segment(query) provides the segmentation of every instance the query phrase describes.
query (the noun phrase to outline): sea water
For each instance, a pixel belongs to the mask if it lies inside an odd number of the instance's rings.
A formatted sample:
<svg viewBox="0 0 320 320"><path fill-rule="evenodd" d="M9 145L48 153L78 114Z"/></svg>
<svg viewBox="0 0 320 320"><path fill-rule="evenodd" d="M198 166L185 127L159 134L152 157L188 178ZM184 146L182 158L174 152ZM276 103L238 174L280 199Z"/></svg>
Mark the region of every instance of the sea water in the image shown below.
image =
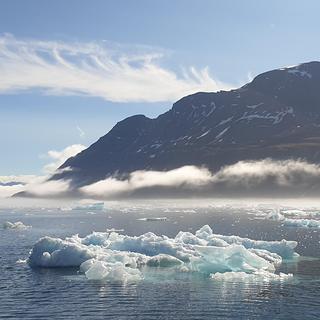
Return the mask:
<svg viewBox="0 0 320 320"><path fill-rule="evenodd" d="M199 203L168 201L162 202L106 203L102 206L71 205L44 207L35 206L1 207L0 215L0 318L5 319L179 319L319 319L320 313L320 230L314 227L287 226L279 219L272 219L272 212L280 209L271 205L229 205L222 202L210 201ZM142 270L143 278L136 281L89 280L78 267L68 268L47 268L31 267L27 260L32 249L39 239L45 236L62 239L77 234L81 237L85 237L93 232L107 233L107 229L132 237L146 234L151 232L158 236L165 235L171 240L181 231L193 234L204 225L208 225L217 234L228 236L234 235L255 240L278 241L283 239L297 241L296 251L300 256L294 259L283 259L281 265L277 266L275 273L292 274L290 278L247 277L246 274L220 278L216 274L210 275L200 272L181 272L171 268L146 268ZM304 218L316 220L320 218L317 207L299 212ZM289 219L300 218L291 214ZM285 207L280 214L288 212Z"/></svg>

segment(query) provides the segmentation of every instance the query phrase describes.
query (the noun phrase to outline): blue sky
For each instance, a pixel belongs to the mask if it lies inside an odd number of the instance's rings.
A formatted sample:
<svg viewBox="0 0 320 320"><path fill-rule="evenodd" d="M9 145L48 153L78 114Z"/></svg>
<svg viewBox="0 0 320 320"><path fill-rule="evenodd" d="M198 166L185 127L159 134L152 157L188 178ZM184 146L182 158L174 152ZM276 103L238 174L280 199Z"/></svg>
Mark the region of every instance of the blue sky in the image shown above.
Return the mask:
<svg viewBox="0 0 320 320"><path fill-rule="evenodd" d="M239 86L258 73L279 67L319 59L320 48L319 37L320 23L318 17L320 10L320 1L269 0L209 1L172 0L150 1L46 0L30 1L2 0L0 4L0 142L1 149L0 175L40 174L48 160L48 150L61 150L73 144L89 145L111 129L116 122L130 115L141 113L154 117L170 108L173 102L185 94L200 90L211 91Z"/></svg>

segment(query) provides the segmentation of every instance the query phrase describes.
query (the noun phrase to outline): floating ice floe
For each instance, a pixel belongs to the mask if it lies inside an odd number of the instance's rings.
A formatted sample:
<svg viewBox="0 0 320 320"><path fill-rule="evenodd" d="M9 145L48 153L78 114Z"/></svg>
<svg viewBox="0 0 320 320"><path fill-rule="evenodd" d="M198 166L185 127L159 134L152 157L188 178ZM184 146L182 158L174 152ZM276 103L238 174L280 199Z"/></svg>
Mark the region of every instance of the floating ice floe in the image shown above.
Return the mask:
<svg viewBox="0 0 320 320"><path fill-rule="evenodd" d="M104 202L98 202L96 203L89 203L80 205L73 208L73 210L96 210L100 211L104 209Z"/></svg>
<svg viewBox="0 0 320 320"><path fill-rule="evenodd" d="M310 219L290 218L288 218L279 211L275 211L273 212L272 212L267 215L267 219L269 219L277 221L281 221L284 226L293 227L312 228L319 228L320 230L320 220Z"/></svg>
<svg viewBox="0 0 320 320"><path fill-rule="evenodd" d="M292 209L288 210L281 210L281 213L287 217L299 218L311 218L320 218L320 213L318 210L310 209L306 211L297 209Z"/></svg>
<svg viewBox="0 0 320 320"><path fill-rule="evenodd" d="M303 217L307 217L311 215L307 212L302 210L296 209L288 209L286 210L281 210L281 213L286 216Z"/></svg>
<svg viewBox="0 0 320 320"><path fill-rule="evenodd" d="M61 207L60 210L61 211L65 212L66 211L71 211L74 209L71 207Z"/></svg>
<svg viewBox="0 0 320 320"><path fill-rule="evenodd" d="M120 232L124 232L124 229L123 229L109 228L111 229L106 229L106 232L110 233L113 232L119 233Z"/></svg>
<svg viewBox="0 0 320 320"><path fill-rule="evenodd" d="M29 228L31 228L31 226L25 225L20 221L15 222L11 222L7 221L3 223L3 229L10 229L21 230L25 230Z"/></svg>
<svg viewBox="0 0 320 320"><path fill-rule="evenodd" d="M215 234L207 224L194 234L180 231L174 239L163 235L159 236L150 232L137 236L122 235L114 232L110 233L95 232L83 238L77 235L64 239L46 237L42 238L34 245L28 260L29 264L34 267L80 267L80 271L84 273L89 280L126 281L135 281L143 279L146 268L170 268L177 272L192 272L201 273L213 278L216 273L230 275L236 273L258 275L265 275L272 279L279 278L275 275L275 267L281 263L283 258L291 259L299 255L294 250L297 245L296 241L259 241L233 236L226 236Z"/></svg>
<svg viewBox="0 0 320 320"><path fill-rule="evenodd" d="M268 214L267 214L266 218L270 220L278 221L282 221L286 219L284 215L281 214L279 210L275 210L277 211L273 211Z"/></svg>
<svg viewBox="0 0 320 320"><path fill-rule="evenodd" d="M310 219L290 219L286 218L283 223L284 223L285 226L297 227L314 228L319 228L320 230L320 220Z"/></svg>
<svg viewBox="0 0 320 320"><path fill-rule="evenodd" d="M140 218L136 220L143 221L147 221L151 222L156 221L166 221L167 219L167 217L149 217L145 218Z"/></svg>

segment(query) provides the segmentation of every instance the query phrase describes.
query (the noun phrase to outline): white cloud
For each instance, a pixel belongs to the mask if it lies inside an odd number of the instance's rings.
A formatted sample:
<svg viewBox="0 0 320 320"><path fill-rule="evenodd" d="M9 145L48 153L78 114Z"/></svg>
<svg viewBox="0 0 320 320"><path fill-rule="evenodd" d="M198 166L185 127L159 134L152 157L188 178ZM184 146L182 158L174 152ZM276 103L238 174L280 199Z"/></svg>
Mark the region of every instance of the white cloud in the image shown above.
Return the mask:
<svg viewBox="0 0 320 320"><path fill-rule="evenodd" d="M279 186L288 186L286 187L294 186L303 187L305 184L310 186L315 182L320 183L320 165L310 163L303 161L290 160L276 161L269 159L263 159L265 160L253 161L240 161L233 165L227 166L223 168L214 175L213 181L216 182L226 183L229 185L238 185L250 187L256 186L262 183L271 182Z"/></svg>
<svg viewBox="0 0 320 320"><path fill-rule="evenodd" d="M200 187L209 183L212 179L211 173L206 169L193 166L186 166L179 168L164 172L158 171L136 171L130 174L129 180L118 180L114 178L109 178L97 182L87 186L82 187L79 191L88 196L96 196L101 197L116 196L122 193L128 193L133 192L138 189L157 187L179 187L179 186L190 189Z"/></svg>
<svg viewBox="0 0 320 320"><path fill-rule="evenodd" d="M27 185L26 186L24 190L25 191L29 194L36 197L62 197L66 195L70 189L70 186L69 181L61 180L52 181L48 181L46 176L45 178L39 177L39 179L37 179L31 183Z"/></svg>
<svg viewBox="0 0 320 320"><path fill-rule="evenodd" d="M0 39L0 93L18 92L24 90L40 89L46 95L83 95L99 97L109 101L120 102L140 102L173 101L186 95L199 91L215 91L223 89L230 89L230 86L212 78L207 67L200 70L190 67L180 74L160 65L160 61L164 55L161 50L139 47L139 53L129 53L128 48L112 45L104 42L78 43L70 43L54 41L25 40L16 38L10 35L3 35Z"/></svg>
<svg viewBox="0 0 320 320"><path fill-rule="evenodd" d="M83 187L77 190L73 190L70 181L61 180L55 181L47 180L48 176L36 177L32 178L26 185L0 186L0 197L9 196L20 191L25 191L36 197L65 197L73 194L79 196L79 190L81 196L100 199L109 199L121 197L128 197L137 195L153 197L163 195L164 197L177 195L182 196L206 196L263 195L267 196L278 192L280 196L283 192L288 196L303 194L307 191L310 196L318 195L320 191L320 166L302 161L289 160L283 161L274 161L270 159L255 161L241 161L235 164L227 166L214 173L203 167L187 166L167 171L136 171L131 173L128 178L123 180L111 177Z"/></svg>
<svg viewBox="0 0 320 320"><path fill-rule="evenodd" d="M26 185L37 179L37 176L33 175L21 175L13 176L15 175L11 175L9 176L0 176L0 198L5 198L10 197L16 193L17 193L24 190Z"/></svg>
<svg viewBox="0 0 320 320"><path fill-rule="evenodd" d="M0 185L0 198L5 198L10 197L15 194L19 192L24 190L25 186L22 184L19 184L15 185L8 185L4 186Z"/></svg>
<svg viewBox="0 0 320 320"><path fill-rule="evenodd" d="M52 161L44 166L43 170L46 175L41 176L31 175L20 175L0 176L0 198L4 198L9 197L21 191L25 191L35 196L43 197L48 196L63 196L69 189L69 181L48 181L49 176L70 157L74 156L86 148L84 145L78 144L73 144L59 151L53 150L48 151L45 157Z"/></svg>
<svg viewBox="0 0 320 320"><path fill-rule="evenodd" d="M48 176L33 176L24 184L4 185L0 185L0 198L5 198L10 197L17 193L22 192L26 192L30 195L36 197L62 197L66 195L70 189L69 181L61 180L52 181L48 180ZM14 179L10 182L14 182L15 178L18 178L19 176L12 178Z"/></svg>
<svg viewBox="0 0 320 320"><path fill-rule="evenodd" d="M221 168L218 172L212 173L207 169L193 166L186 166L165 172L161 171L138 171L131 173L127 180L121 180L111 177L83 187L79 191L86 196L100 198L108 198L125 196L129 196L139 191L146 192L150 196L159 194L159 190L167 189L172 196L176 192L182 194L213 195L231 195L242 194L246 190L248 195L258 192L267 194L276 190L288 191L292 190L302 193L308 191L320 190L320 166L302 161L289 160L283 161L274 161L270 159L255 161L241 161L235 164Z"/></svg>
<svg viewBox="0 0 320 320"><path fill-rule="evenodd" d="M79 144L75 144L67 147L60 151L52 150L51 150L47 152L46 157L50 158L53 161L44 166L44 172L47 174L51 174L59 167L69 158L74 156L85 149L87 148L83 145Z"/></svg>

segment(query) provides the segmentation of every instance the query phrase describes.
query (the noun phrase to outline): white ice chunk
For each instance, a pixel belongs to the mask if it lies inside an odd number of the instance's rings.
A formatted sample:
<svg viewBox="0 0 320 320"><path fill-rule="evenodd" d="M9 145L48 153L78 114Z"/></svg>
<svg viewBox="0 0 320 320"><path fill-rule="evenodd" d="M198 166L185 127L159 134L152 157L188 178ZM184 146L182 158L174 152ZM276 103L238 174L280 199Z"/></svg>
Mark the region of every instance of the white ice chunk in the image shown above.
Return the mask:
<svg viewBox="0 0 320 320"><path fill-rule="evenodd" d="M83 238L77 235L64 239L46 237L40 239L34 246L29 257L28 261L31 266L48 267L80 267L80 271L84 273L88 279L95 280L118 281L136 281L143 278L143 269L153 267L170 268L177 272L199 272L208 275L218 272L237 272L254 273L260 271L274 272L275 266L281 262L283 258L292 258L296 255L294 249L297 243L293 241L262 241L232 236L227 236L214 234L211 228L207 225L194 233L180 231L174 239L166 236L159 236L151 232L146 233L139 236L130 236L119 234L115 232L95 232Z"/></svg>
<svg viewBox="0 0 320 320"><path fill-rule="evenodd" d="M191 271L198 271L202 273L209 274L217 272L240 271L249 272L253 272L258 269L274 271L274 266L266 260L260 257L254 253L248 250L241 245L233 244L227 247L201 246L196 246L196 251L201 255L191 258Z"/></svg>
<svg viewBox="0 0 320 320"><path fill-rule="evenodd" d="M136 269L124 266L122 263L118 262L111 264L101 261L95 261L85 273L86 277L90 280L103 280L103 279L111 281L128 282L138 281L142 279L142 275L140 271Z"/></svg>
<svg viewBox="0 0 320 320"><path fill-rule="evenodd" d="M288 218L284 215L280 213L280 211L273 211L267 215L267 219L271 219L276 221L280 221L285 226L292 227L313 228L320 228L320 220L310 219L290 218ZM303 211L294 210L286 210L288 211L283 211L281 212L286 213L290 215L294 215L296 214L302 216L307 214Z"/></svg>
<svg viewBox="0 0 320 320"><path fill-rule="evenodd" d="M39 240L34 246L32 250L31 254L29 258L29 264L40 267L74 267L78 266L85 261L94 257L95 257L95 252L85 245L73 241L69 239L63 240L55 238L48 237L44 237Z"/></svg>
<svg viewBox="0 0 320 320"><path fill-rule="evenodd" d="M145 218L140 218L136 220L143 221L152 221L150 222L157 221L166 221L167 219L167 217L149 217Z"/></svg>
<svg viewBox="0 0 320 320"><path fill-rule="evenodd" d="M302 210L296 209L290 209L288 210L281 210L282 213L287 216L304 217L309 216L309 213Z"/></svg>
<svg viewBox="0 0 320 320"><path fill-rule="evenodd" d="M276 221L280 221L285 220L285 217L281 214L279 210L275 211L270 212L267 216L267 219Z"/></svg>
<svg viewBox="0 0 320 320"><path fill-rule="evenodd" d="M312 228L316 228L320 229L320 220L310 219L290 219L286 218L283 223L286 226L295 227Z"/></svg>
<svg viewBox="0 0 320 320"><path fill-rule="evenodd" d="M90 280L101 280L105 278L109 274L110 270L110 268L106 267L104 263L101 261L97 261L93 262L89 269L85 272L86 277ZM91 259L90 261L92 261Z"/></svg>
<svg viewBox="0 0 320 320"><path fill-rule="evenodd" d="M92 203L82 204L73 208L73 210L95 210L100 211L104 209L104 202L95 202L97 203Z"/></svg>
<svg viewBox="0 0 320 320"><path fill-rule="evenodd" d="M7 221L3 223L3 229L10 229L21 230L25 230L29 228L31 228L31 226L25 225L20 221L15 222L11 222Z"/></svg>

